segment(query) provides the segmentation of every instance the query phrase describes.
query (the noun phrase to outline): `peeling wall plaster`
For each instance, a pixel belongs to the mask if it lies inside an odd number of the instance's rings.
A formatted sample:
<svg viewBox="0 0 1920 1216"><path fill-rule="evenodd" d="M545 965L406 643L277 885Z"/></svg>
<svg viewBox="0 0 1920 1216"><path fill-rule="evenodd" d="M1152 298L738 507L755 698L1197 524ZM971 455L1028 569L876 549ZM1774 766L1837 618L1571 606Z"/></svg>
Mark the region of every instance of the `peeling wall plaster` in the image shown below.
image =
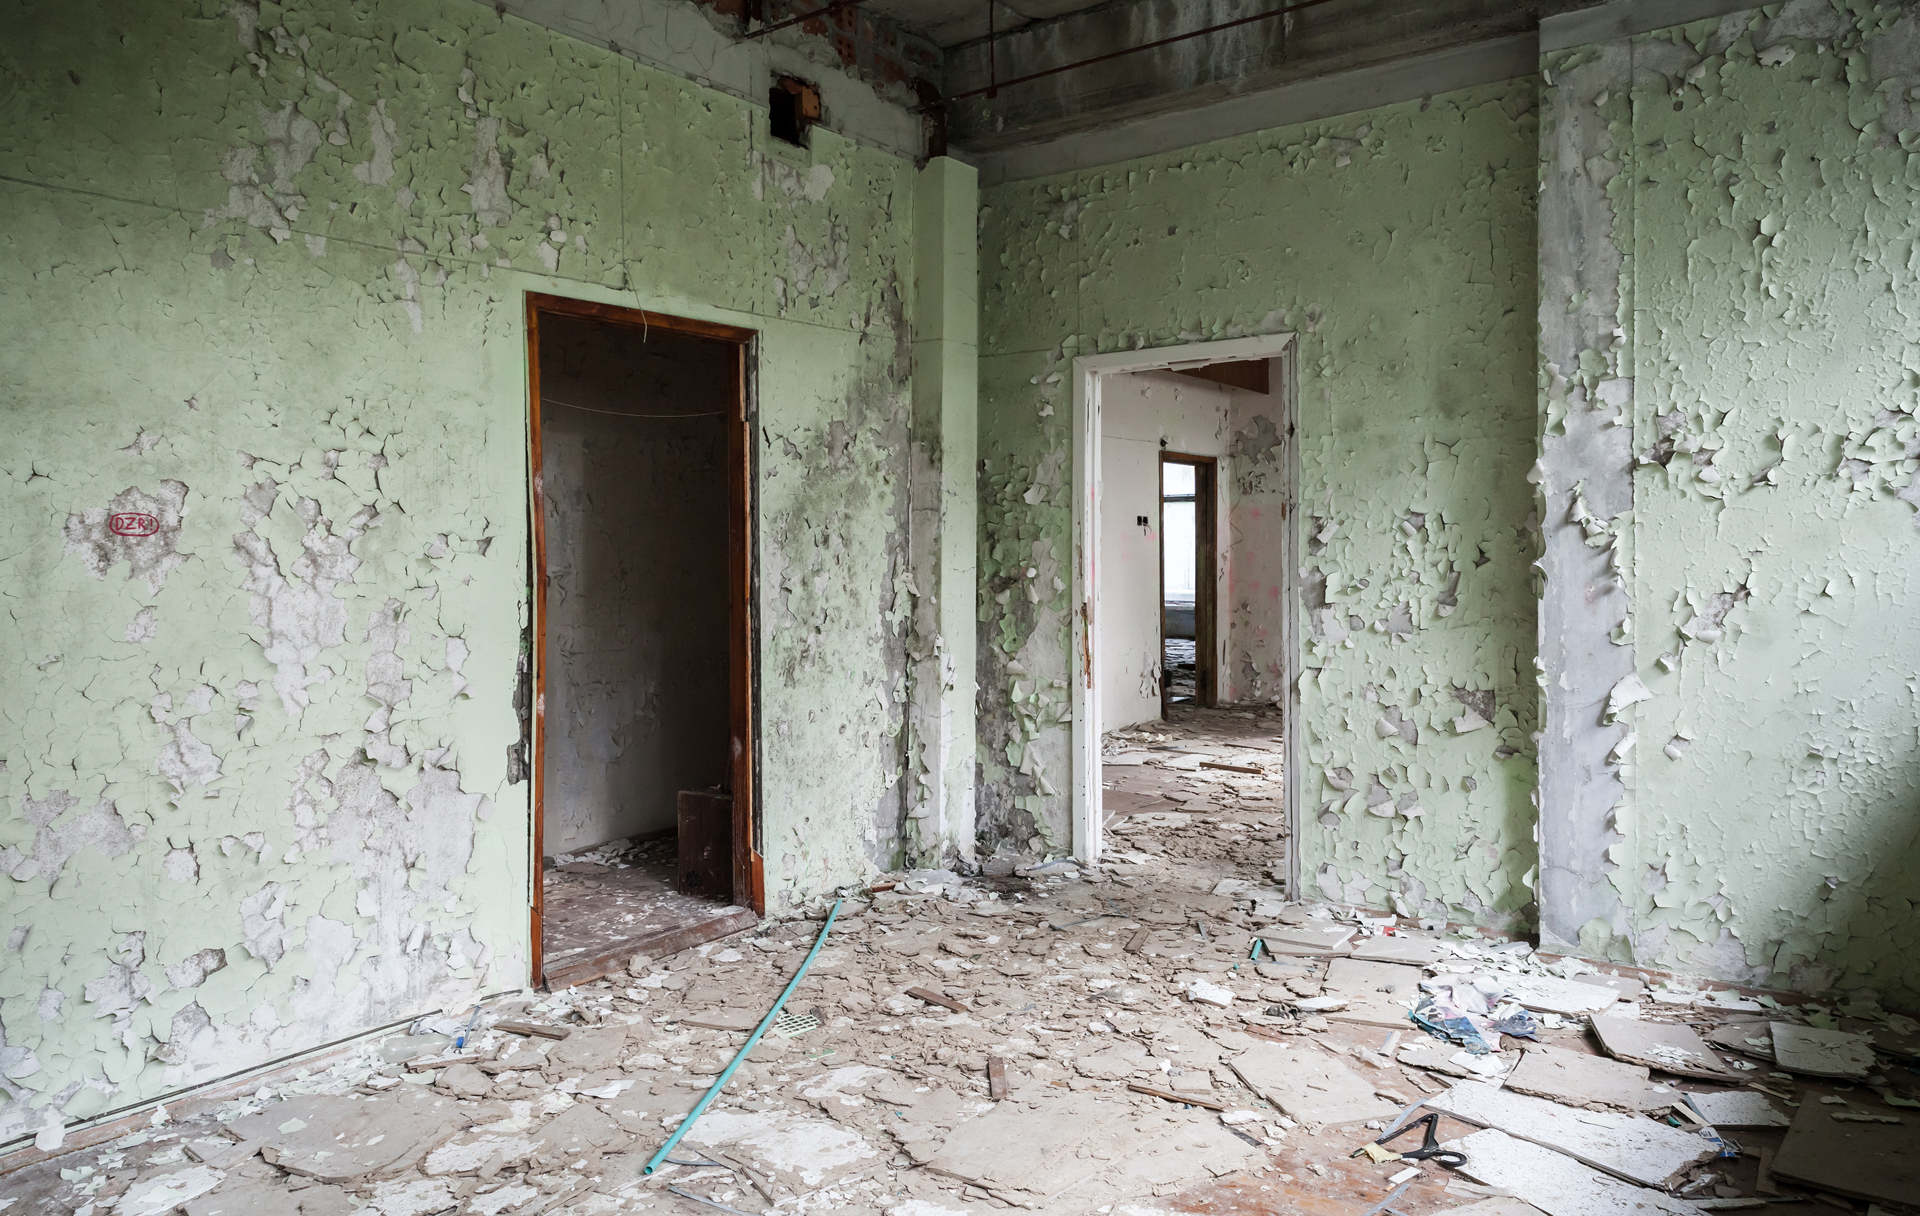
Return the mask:
<svg viewBox="0 0 1920 1216"><path fill-rule="evenodd" d="M0 935L0 1139L526 980L528 822L515 705L528 625L523 290L587 296L758 328L764 843L775 909L895 862L901 846L908 580L905 508L914 168L819 130L812 151L768 147L756 108L463 0L256 5L182 0L170 5L15 3L8 19L1 309L12 332L35 335L0 358L8 432L0 590L13 631L0 706ZM779 286L798 250L833 272ZM152 535L122 537L113 514L151 515Z"/></svg>
<svg viewBox="0 0 1920 1216"><path fill-rule="evenodd" d="M818 32L823 23L802 23L753 40L740 40L742 0L626 0L614 5L591 0L477 0L490 9L497 9L597 47L604 47L647 66L764 108L774 77L789 73L816 82L822 90L823 126L845 139L897 155L919 157L924 151L922 119L915 111L924 81L938 76L940 48L885 18L869 12L851 13L851 31L834 22L827 33Z"/></svg>
<svg viewBox="0 0 1920 1216"><path fill-rule="evenodd" d="M1520 925L1532 918L1532 607L1525 574L1538 545L1524 476L1535 442L1529 403L1536 141L1533 82L1519 81L1208 144L1176 153L987 190L982 202L981 801L982 840L1038 838L1054 850L1068 847L1068 575L1072 356L1256 333L1298 331L1305 673L1303 871L1329 896ZM1236 540L1276 527L1271 514L1234 516ZM1275 450L1255 421L1244 432L1249 453Z"/></svg>
<svg viewBox="0 0 1920 1216"><path fill-rule="evenodd" d="M1920 1007L1920 835L1916 689L1920 438L1920 284L1912 258L1920 230L1920 7L1791 0L1787 4L1546 56L1541 280L1543 457L1538 472L1549 525L1542 678L1550 708L1542 751L1543 839L1561 822L1565 864L1593 882L1580 898L1544 908L1547 930L1596 954L1800 989L1869 987L1894 1006ZM1607 772L1577 805L1557 800L1554 773ZM1584 276L1548 255L1562 235L1588 258ZM1569 601L1606 602L1605 611L1584 612Z"/></svg>

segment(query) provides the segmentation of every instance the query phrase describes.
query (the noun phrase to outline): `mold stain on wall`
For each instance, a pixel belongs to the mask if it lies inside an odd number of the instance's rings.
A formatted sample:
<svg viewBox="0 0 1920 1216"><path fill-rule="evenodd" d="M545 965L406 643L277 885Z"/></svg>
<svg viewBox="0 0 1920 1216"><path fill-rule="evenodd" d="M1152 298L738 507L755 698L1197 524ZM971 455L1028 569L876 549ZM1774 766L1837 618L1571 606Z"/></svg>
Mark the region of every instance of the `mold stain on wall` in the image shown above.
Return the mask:
<svg viewBox="0 0 1920 1216"><path fill-rule="evenodd" d="M980 728L982 841L1039 839L1054 852L1068 845L1071 360L1077 355L1274 332L1297 332L1303 618L1303 860L1310 894L1521 928L1532 921L1533 604L1525 589L1538 538L1524 477L1536 430L1529 400L1536 144L1533 82L1522 80L1213 143L1171 154L996 188L983 196ZM1253 479L1236 490L1244 504L1275 493L1274 418L1251 418L1235 441ZM1260 663L1245 653L1261 696L1280 697ZM1283 525L1240 512L1235 533Z"/></svg>
<svg viewBox="0 0 1920 1216"><path fill-rule="evenodd" d="M0 951L0 1140L527 980L528 797L514 700L528 625L524 290L556 291L758 328L763 825L771 904L780 909L898 859L906 666L903 477L909 365L900 269L912 256L912 164L816 129L812 151L769 148L753 106L464 1L146 6L18 3L7 19L4 311L17 342L0 363L10 440L0 455L7 506L0 584L12 631L0 724Z"/></svg>
<svg viewBox="0 0 1920 1216"><path fill-rule="evenodd" d="M1589 248L1605 244L1612 268L1604 282L1575 282L1542 265L1544 488L1554 529L1573 528L1610 557L1620 607L1608 640L1598 619L1575 621L1568 663L1543 670L1548 695L1587 679L1604 640L1626 659L1600 676L1606 707L1576 697L1557 756L1603 755L1612 781L1607 820L1583 822L1570 846L1605 897L1561 910L1560 935L1596 954L1804 990L1871 988L1892 1006L1920 1004L1914 803L1920 794L1913 671L1920 635L1904 606L1913 600L1920 449L1914 321L1920 302L1912 258L1920 216L1920 13L1912 6L1794 2L1544 57L1553 125L1581 134L1582 172L1547 178L1542 212L1590 218ZM1594 314L1580 341L1553 342L1554 314ZM1605 446L1577 442L1601 431L1618 438ZM1619 486L1598 504L1593 485Z"/></svg>

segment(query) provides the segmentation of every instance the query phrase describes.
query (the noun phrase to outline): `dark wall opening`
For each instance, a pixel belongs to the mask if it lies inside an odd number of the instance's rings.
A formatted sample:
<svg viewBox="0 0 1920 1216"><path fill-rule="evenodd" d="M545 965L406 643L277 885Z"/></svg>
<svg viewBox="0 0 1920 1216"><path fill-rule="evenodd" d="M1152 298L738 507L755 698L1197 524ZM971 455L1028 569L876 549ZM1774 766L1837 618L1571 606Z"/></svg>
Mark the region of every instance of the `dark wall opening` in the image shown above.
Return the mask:
<svg viewBox="0 0 1920 1216"><path fill-rule="evenodd" d="M723 342L576 317L549 317L542 320L540 346L541 461L548 578L544 640L544 851L553 855L675 828L677 792L728 784L730 757L728 412L735 347Z"/></svg>

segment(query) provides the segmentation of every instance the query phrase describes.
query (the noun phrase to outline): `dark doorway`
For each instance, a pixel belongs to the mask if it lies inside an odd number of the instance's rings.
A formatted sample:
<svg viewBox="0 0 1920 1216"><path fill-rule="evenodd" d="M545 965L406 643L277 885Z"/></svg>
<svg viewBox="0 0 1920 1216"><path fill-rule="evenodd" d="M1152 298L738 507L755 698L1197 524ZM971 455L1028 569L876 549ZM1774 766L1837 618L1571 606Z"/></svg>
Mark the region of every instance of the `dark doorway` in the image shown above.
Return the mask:
<svg viewBox="0 0 1920 1216"><path fill-rule="evenodd" d="M750 925L761 900L752 828L753 773L750 512L745 367L749 331L545 296L529 296L537 694L534 700L535 884L533 895L536 981L562 988L623 969L635 954L660 956Z"/></svg>
<svg viewBox="0 0 1920 1216"><path fill-rule="evenodd" d="M1160 467L1161 525L1162 711L1177 703L1212 707L1217 701L1216 588L1216 462L1214 458L1162 452Z"/></svg>

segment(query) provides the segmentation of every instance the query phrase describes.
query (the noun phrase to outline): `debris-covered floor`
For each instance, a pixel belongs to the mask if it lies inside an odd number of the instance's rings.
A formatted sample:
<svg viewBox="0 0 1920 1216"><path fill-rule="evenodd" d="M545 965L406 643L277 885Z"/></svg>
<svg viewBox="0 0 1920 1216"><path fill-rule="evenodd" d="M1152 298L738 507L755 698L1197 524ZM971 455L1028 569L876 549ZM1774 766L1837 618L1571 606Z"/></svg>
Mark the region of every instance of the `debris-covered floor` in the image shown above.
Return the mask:
<svg viewBox="0 0 1920 1216"><path fill-rule="evenodd" d="M1273 876L1283 860L1276 719L1237 711L1195 711L1109 740L1108 790L1150 801L1112 816L1113 861L1098 871L1001 858L977 879L921 870L849 895L788 1011L654 1175L643 1167L725 1067L809 953L827 910L633 965L618 979L488 1003L463 1049L454 1044L468 1011L453 1011L239 1101L28 1166L0 1179L6 1214L284 1213L301 1216L741 1211L949 1216L1016 1207L1063 1214L1477 1212L1496 1216L1668 1213L1813 1200L1823 1209L1898 1211L1920 1202L1920 1028L1860 993L1792 1002L1642 973L1613 973L1466 930L1281 900ZM1447 1157L1419 1156L1429 1114Z"/></svg>
<svg viewBox="0 0 1920 1216"><path fill-rule="evenodd" d="M670 835L617 841L550 859L544 869L543 940L543 974L548 988L563 988L620 970L635 952L662 956L751 926L757 920L750 911L725 901L686 894L675 886L676 837Z"/></svg>

